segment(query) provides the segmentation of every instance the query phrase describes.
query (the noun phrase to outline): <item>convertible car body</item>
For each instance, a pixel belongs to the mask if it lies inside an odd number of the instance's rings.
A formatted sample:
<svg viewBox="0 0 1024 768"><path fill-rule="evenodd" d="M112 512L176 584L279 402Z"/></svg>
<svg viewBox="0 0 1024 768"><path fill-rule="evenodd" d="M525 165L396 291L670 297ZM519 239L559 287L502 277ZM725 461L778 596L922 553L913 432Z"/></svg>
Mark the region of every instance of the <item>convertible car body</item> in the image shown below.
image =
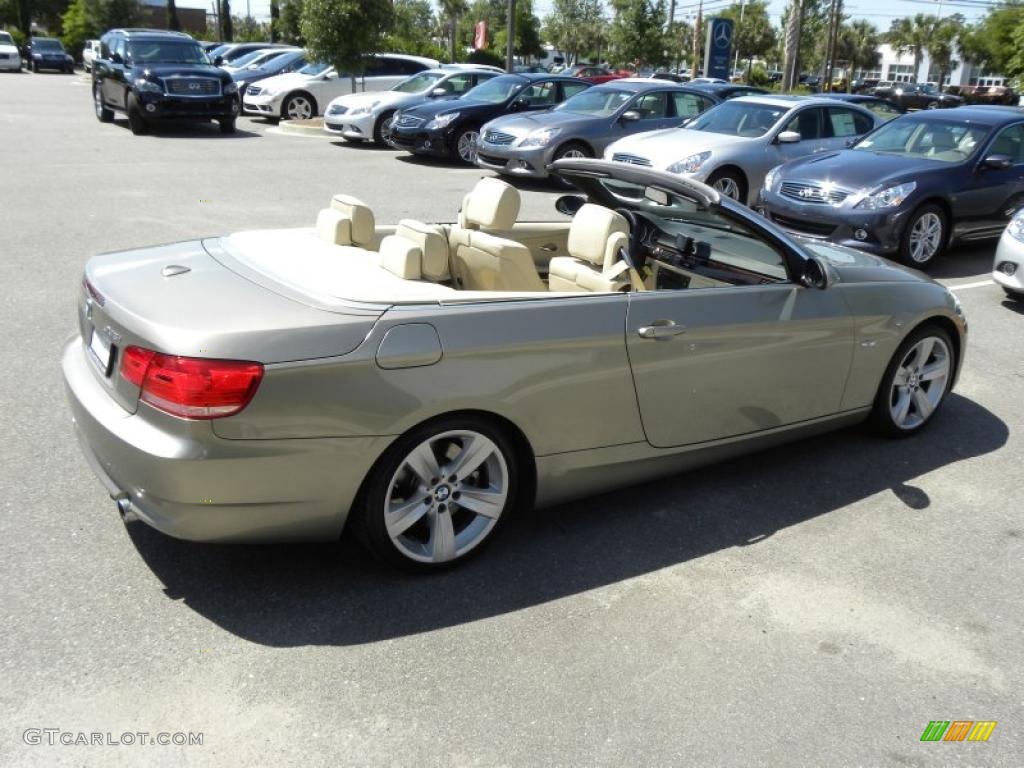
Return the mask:
<svg viewBox="0 0 1024 768"><path fill-rule="evenodd" d="M585 193L559 199L560 221L518 222L519 192L495 178L482 179L466 197L456 223L432 226L407 219L396 226L376 226L371 209L353 198L338 195L310 229L242 232L225 237L94 257L86 266L78 308L81 333L64 350L62 365L73 417L87 459L125 515L181 538L200 540L332 539L349 526L380 556L399 565L428 569L456 562L478 549L516 505L550 505L869 418L886 433L911 435L927 423L958 376L967 328L953 294L922 275L838 245L800 241L701 183L657 171L595 160L566 160L552 169Z"/></svg>

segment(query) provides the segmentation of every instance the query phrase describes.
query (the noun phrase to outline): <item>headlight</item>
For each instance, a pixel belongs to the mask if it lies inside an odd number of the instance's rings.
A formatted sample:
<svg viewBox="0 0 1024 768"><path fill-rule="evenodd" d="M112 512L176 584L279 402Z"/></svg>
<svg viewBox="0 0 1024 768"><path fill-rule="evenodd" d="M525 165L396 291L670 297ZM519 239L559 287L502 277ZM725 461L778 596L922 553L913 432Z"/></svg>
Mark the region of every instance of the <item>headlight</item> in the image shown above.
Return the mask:
<svg viewBox="0 0 1024 768"><path fill-rule="evenodd" d="M908 182L885 188L875 193L865 196L854 208L871 210L899 207L916 188L916 182Z"/></svg>
<svg viewBox="0 0 1024 768"><path fill-rule="evenodd" d="M712 153L709 151L705 151L687 157L668 166L667 171L673 173L694 173L709 159Z"/></svg>
<svg viewBox="0 0 1024 768"><path fill-rule="evenodd" d="M224 94L230 95L238 92L240 85L234 82L232 82L225 85L223 89Z"/></svg>
<svg viewBox="0 0 1024 768"><path fill-rule="evenodd" d="M161 86L154 82L147 80L144 78L140 78L135 81L136 86L140 92L162 94L163 90Z"/></svg>
<svg viewBox="0 0 1024 768"><path fill-rule="evenodd" d="M763 185L765 190L774 192L777 182L781 183L781 175L779 172L782 165L778 165L768 171L765 177Z"/></svg>
<svg viewBox="0 0 1024 768"><path fill-rule="evenodd" d="M1007 232L1015 239L1024 243L1024 209L1023 209L1013 216L1007 228Z"/></svg>
<svg viewBox="0 0 1024 768"><path fill-rule="evenodd" d="M349 113L352 115L368 114L377 106L379 105L380 101L373 101L370 105L366 105L355 108Z"/></svg>
<svg viewBox="0 0 1024 768"><path fill-rule="evenodd" d="M533 132L521 141L519 146L524 147L543 147L548 145L555 136L559 133L559 129L555 128L544 128Z"/></svg>
<svg viewBox="0 0 1024 768"><path fill-rule="evenodd" d="M42 58L42 54L38 53L33 53L32 56L33 59L40 59Z"/></svg>
<svg viewBox="0 0 1024 768"><path fill-rule="evenodd" d="M451 112L436 117L425 125L425 130L432 130L443 129L449 125L459 116L460 112Z"/></svg>

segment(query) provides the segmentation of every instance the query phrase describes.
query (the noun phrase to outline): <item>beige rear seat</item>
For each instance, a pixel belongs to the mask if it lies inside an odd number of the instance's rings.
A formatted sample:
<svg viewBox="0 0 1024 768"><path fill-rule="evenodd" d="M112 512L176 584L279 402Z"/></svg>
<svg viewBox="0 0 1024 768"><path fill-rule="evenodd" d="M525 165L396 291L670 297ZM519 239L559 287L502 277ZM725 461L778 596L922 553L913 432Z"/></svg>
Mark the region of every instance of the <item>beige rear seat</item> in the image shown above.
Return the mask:
<svg viewBox="0 0 1024 768"><path fill-rule="evenodd" d="M332 199L330 207L319 212L316 227L317 234L321 239L334 244L370 248L375 240L375 219L372 210L364 203L356 198L345 195L335 195Z"/></svg>

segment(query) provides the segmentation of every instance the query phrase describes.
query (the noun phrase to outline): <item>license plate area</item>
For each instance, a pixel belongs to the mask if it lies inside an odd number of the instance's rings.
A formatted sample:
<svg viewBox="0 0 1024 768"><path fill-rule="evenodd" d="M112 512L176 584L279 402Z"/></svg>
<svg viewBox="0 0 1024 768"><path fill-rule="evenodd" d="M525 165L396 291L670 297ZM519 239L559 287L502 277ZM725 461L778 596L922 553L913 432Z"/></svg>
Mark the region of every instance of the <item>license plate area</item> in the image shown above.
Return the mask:
<svg viewBox="0 0 1024 768"><path fill-rule="evenodd" d="M105 376L109 376L113 357L113 344L108 340L99 332L94 327L90 334L89 349L90 353L96 363Z"/></svg>

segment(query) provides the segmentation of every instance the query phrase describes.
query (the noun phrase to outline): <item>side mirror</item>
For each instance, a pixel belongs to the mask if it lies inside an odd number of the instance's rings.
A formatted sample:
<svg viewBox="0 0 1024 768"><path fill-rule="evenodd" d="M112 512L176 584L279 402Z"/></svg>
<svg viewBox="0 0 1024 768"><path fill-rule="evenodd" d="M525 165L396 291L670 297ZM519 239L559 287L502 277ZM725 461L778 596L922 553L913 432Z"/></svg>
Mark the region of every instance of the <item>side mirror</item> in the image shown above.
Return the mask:
<svg viewBox="0 0 1024 768"><path fill-rule="evenodd" d="M831 280L829 270L821 259L815 256L806 259L803 265L799 280L802 285L809 288L826 289L831 285Z"/></svg>
<svg viewBox="0 0 1024 768"><path fill-rule="evenodd" d="M448 95L448 91L444 87L439 87L431 90L429 96L436 98L443 97Z"/></svg>
<svg viewBox="0 0 1024 768"><path fill-rule="evenodd" d="M123 59L120 53L112 53L110 59L112 63L117 64L123 64Z"/></svg>
<svg viewBox="0 0 1024 768"><path fill-rule="evenodd" d="M848 148L854 146L857 140L857 137L852 137L848 139L844 142L844 146Z"/></svg>
<svg viewBox="0 0 1024 768"><path fill-rule="evenodd" d="M995 170L1004 170L1010 168L1014 163L1010 156L1003 154L994 154L986 157L982 164L983 168Z"/></svg>
<svg viewBox="0 0 1024 768"><path fill-rule="evenodd" d="M213 62L214 66L218 66L218 67L223 65L224 61L222 56L219 55L214 58Z"/></svg>
<svg viewBox="0 0 1024 768"><path fill-rule="evenodd" d="M586 202L586 198L578 195L563 195L555 200L555 207L558 212L568 216L574 216Z"/></svg>
<svg viewBox="0 0 1024 768"><path fill-rule="evenodd" d="M634 110L631 110L624 112L620 119L624 122L635 122L641 120L641 115L639 111Z"/></svg>
<svg viewBox="0 0 1024 768"><path fill-rule="evenodd" d="M777 135L777 142L781 144L784 143L795 143L801 141L801 134L797 131L783 131Z"/></svg>

